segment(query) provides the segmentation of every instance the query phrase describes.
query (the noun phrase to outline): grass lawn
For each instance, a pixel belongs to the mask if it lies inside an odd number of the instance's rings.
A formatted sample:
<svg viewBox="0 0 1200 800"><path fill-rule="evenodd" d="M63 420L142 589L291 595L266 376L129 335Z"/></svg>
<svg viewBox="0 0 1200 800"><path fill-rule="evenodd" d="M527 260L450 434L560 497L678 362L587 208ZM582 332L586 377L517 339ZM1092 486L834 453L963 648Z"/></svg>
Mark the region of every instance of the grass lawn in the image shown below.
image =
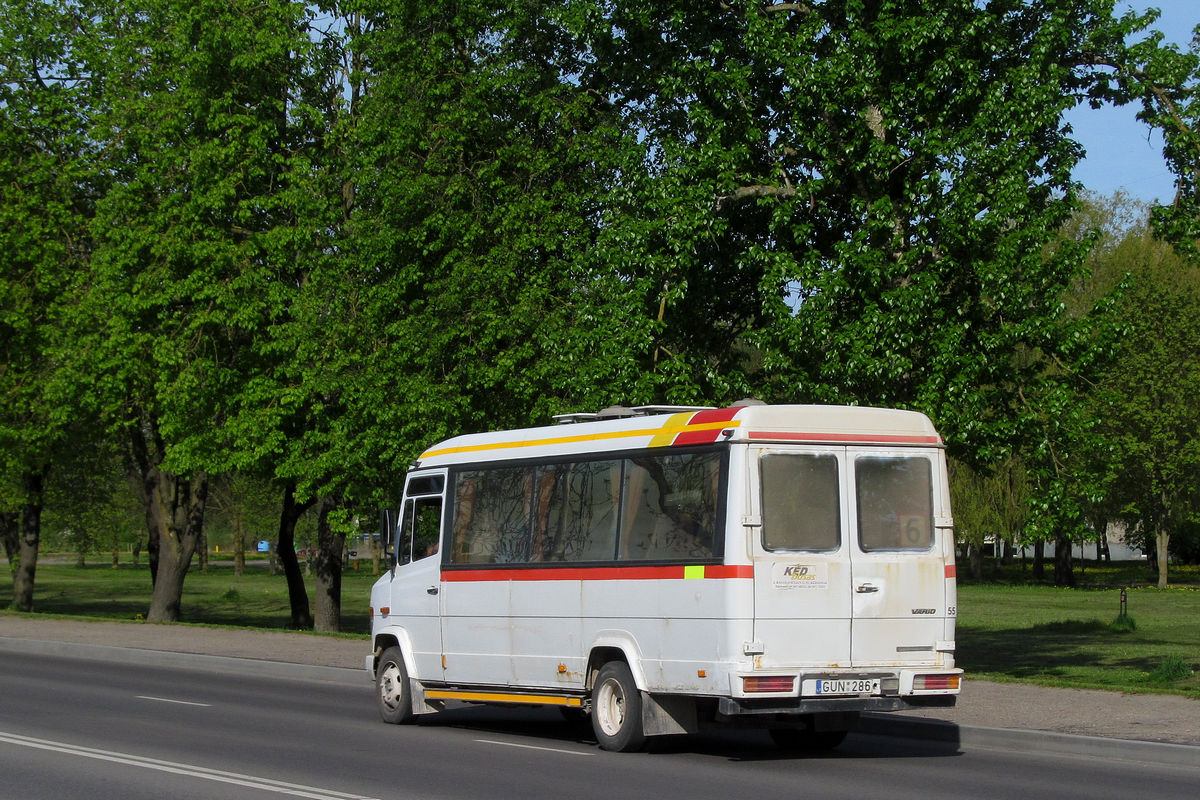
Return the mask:
<svg viewBox="0 0 1200 800"><path fill-rule="evenodd" d="M1200 568L1180 568L1172 574L1180 585L1162 591L1151 587L1153 578L1142 565L1088 566L1077 574L1081 589L1062 589L1029 583L1028 572L1018 566L985 573L986 581L977 583L960 578L956 660L973 679L1032 682L1046 685L1177 694L1200 698ZM206 574L193 567L186 578L182 602L183 622L287 630L291 618L284 575L271 575L263 562L252 562L243 576L235 576L229 562L214 562ZM49 560L38 567L35 597L35 613L130 620L146 614L151 587L147 568L123 564L116 570L106 563L92 563L83 568ZM342 630L350 635L368 634L369 588L375 579L368 560L343 574ZM1120 610L1120 586L1128 586L1127 609L1134 626L1115 624ZM309 576L305 580L311 603L316 578Z"/></svg>
<svg viewBox="0 0 1200 800"><path fill-rule="evenodd" d="M291 615L286 581L282 573L272 576L264 562L250 562L243 576L235 576L231 562L213 562L206 574L194 565L185 579L181 605L183 622L281 630L289 628ZM117 570L105 563L89 563L85 568L64 564L39 564L36 577L34 603L35 613L129 620L142 619L148 610L151 588L149 569L144 564L138 568L123 562ZM342 631L348 633L369 634L369 590L377 576L372 575L370 561L361 561L358 570L351 568L343 572L342 603ZM304 582L312 608L316 576L307 576Z"/></svg>
<svg viewBox="0 0 1200 800"><path fill-rule="evenodd" d="M1120 589L1059 589L1050 586L959 585L959 614L957 632L957 662L972 678L1031 682L1045 685L1180 694L1200 699L1200 590L1189 588L1170 589L1138 588L1127 590L1128 616L1136 625L1115 624L1120 610Z"/></svg>

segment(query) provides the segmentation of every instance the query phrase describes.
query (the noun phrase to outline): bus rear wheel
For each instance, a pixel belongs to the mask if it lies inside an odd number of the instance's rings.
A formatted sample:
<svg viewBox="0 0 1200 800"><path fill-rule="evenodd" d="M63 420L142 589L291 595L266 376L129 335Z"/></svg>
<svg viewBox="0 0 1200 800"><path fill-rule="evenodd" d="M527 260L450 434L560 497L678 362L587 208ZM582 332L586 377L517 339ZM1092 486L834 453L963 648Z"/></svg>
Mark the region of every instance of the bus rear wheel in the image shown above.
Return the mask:
<svg viewBox="0 0 1200 800"><path fill-rule="evenodd" d="M600 670L592 689L592 711L591 715L593 731L601 748L609 751L626 752L641 750L645 743L642 722L641 696L627 664L619 661L607 662Z"/></svg>
<svg viewBox="0 0 1200 800"><path fill-rule="evenodd" d="M390 647L381 654L376 672L376 684L378 705L382 719L390 724L405 724L413 721L412 697L402 652L398 647Z"/></svg>

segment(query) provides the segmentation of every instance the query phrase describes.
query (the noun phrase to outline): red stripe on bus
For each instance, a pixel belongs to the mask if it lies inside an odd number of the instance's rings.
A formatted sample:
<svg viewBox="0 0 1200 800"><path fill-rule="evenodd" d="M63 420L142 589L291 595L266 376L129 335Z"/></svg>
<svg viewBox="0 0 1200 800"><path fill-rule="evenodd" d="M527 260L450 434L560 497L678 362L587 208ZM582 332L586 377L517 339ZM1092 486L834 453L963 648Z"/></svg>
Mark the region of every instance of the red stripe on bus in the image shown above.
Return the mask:
<svg viewBox="0 0 1200 800"><path fill-rule="evenodd" d="M735 408L726 408L701 411L694 414L688 421L688 426L731 421L741 409ZM674 445L685 445L706 444L716 442L723 428L718 427L707 430L695 431L686 431L678 435L672 443Z"/></svg>
<svg viewBox="0 0 1200 800"><path fill-rule="evenodd" d="M956 578L956 565L951 564L945 566L945 578Z"/></svg>
<svg viewBox="0 0 1200 800"><path fill-rule="evenodd" d="M714 565L705 567L705 578L724 579L738 578L751 579L754 577L754 567L751 565Z"/></svg>
<svg viewBox="0 0 1200 800"><path fill-rule="evenodd" d="M811 442L875 443L894 444L925 444L940 445L942 441L940 436L934 435L874 434L815 433L752 431L748 435L752 439Z"/></svg>
<svg viewBox="0 0 1200 800"><path fill-rule="evenodd" d="M685 578L685 567L677 565L666 566L592 567L560 567L540 569L519 568L457 569L443 570L442 580L446 582L585 580L681 580ZM754 578L754 570L752 565L705 565L703 578L710 579Z"/></svg>

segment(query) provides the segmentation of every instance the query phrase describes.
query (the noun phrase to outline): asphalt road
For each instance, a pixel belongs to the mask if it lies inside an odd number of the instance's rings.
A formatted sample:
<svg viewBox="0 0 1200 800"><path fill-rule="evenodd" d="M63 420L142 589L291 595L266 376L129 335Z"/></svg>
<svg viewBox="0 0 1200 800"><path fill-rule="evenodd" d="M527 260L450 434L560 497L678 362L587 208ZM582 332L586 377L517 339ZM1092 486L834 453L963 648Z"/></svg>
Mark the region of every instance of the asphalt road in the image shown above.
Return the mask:
<svg viewBox="0 0 1200 800"><path fill-rule="evenodd" d="M600 751L589 736L551 711L468 708L435 715L417 726L386 726L378 720L369 684L258 675L0 651L0 797L26 800L90 798L257 799L294 796L331 800L366 798L578 798L649 797L666 800L740 796L847 798L1044 798L1195 798L1200 781L1200 765L1166 765L987 746L919 743L901 738L854 734L835 753L799 756L778 751L761 732L736 732L655 740L649 753L617 754Z"/></svg>

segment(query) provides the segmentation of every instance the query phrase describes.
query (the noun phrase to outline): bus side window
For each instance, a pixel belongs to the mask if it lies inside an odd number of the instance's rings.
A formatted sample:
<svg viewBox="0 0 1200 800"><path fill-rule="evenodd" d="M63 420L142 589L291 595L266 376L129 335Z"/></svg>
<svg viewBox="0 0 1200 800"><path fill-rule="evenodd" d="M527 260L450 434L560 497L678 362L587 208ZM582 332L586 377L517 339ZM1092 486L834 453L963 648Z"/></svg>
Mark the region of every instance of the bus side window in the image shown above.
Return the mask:
<svg viewBox="0 0 1200 800"><path fill-rule="evenodd" d="M417 498L414 502L413 525L413 561L437 554L439 550L442 509L442 500L441 496Z"/></svg>
<svg viewBox="0 0 1200 800"><path fill-rule="evenodd" d="M622 513L621 560L664 560L693 558L706 559L715 557L720 551L720 534L718 523L720 454L713 452L680 455L653 455L627 459Z"/></svg>
<svg viewBox="0 0 1200 800"><path fill-rule="evenodd" d="M533 470L527 467L496 467L461 471L453 479L452 564L506 563L526 563L530 562Z"/></svg>
<svg viewBox="0 0 1200 800"><path fill-rule="evenodd" d="M401 512L400 521L395 533L394 547L395 563L399 565L409 564L412 559L413 523L414 501L410 499L405 502Z"/></svg>

